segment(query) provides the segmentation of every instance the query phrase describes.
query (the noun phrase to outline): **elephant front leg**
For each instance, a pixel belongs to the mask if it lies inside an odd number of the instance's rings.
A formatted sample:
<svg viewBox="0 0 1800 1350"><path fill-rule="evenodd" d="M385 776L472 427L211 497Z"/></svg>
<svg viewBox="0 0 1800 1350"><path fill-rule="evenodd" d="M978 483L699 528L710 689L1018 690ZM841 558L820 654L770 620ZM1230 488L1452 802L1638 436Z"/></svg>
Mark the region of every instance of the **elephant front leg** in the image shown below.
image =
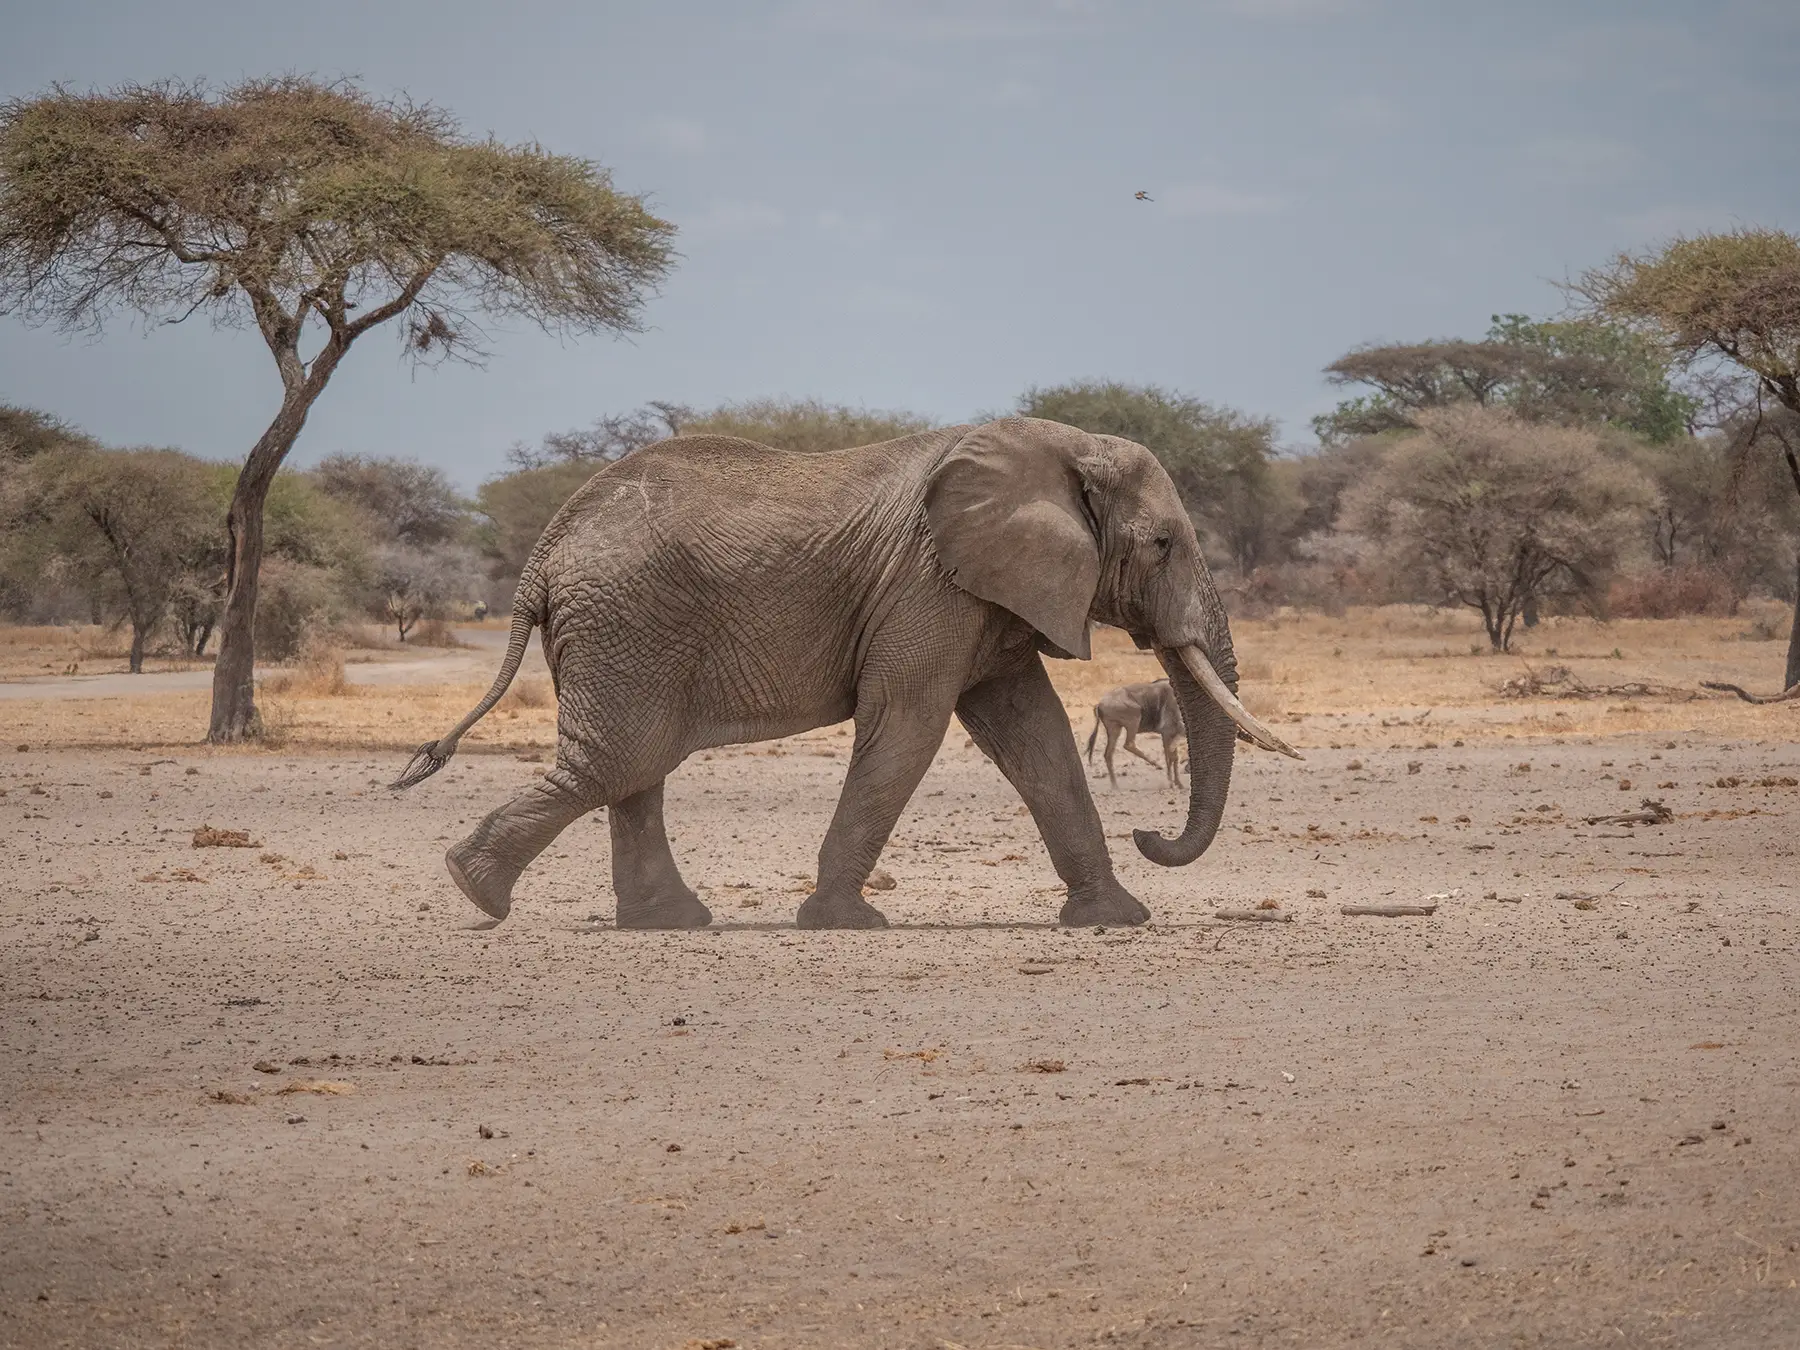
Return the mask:
<svg viewBox="0 0 1800 1350"><path fill-rule="evenodd" d="M962 694L956 713L981 748L1019 792L1030 811L1069 896L1059 915L1061 923L1074 927L1095 924L1134 925L1147 921L1150 912L1117 881L1067 715L1039 659L1034 656L1025 671L983 682Z"/></svg>
<svg viewBox="0 0 1800 1350"><path fill-rule="evenodd" d="M897 820L940 747L952 712L947 700L941 707L907 710L886 702L877 706L859 702L856 742L843 791L820 852L817 886L798 911L796 925L805 929L887 927L886 917L862 897L862 887L886 843Z"/></svg>
<svg viewBox="0 0 1800 1350"><path fill-rule="evenodd" d="M612 847L612 874L617 903L617 926L622 929L686 929L706 927L712 920L712 914L682 879L669 846L663 819L663 782L624 799L608 808Z"/></svg>

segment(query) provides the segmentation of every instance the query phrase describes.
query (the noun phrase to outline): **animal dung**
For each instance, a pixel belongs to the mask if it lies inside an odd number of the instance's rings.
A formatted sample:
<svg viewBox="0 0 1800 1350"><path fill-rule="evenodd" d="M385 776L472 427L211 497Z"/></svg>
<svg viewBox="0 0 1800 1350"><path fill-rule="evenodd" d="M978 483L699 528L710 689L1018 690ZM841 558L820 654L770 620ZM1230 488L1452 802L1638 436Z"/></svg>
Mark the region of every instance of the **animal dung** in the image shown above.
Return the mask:
<svg viewBox="0 0 1800 1350"><path fill-rule="evenodd" d="M253 841L248 831L241 830L219 829L204 823L194 831L192 838L192 848L219 847L262 848L260 841Z"/></svg>

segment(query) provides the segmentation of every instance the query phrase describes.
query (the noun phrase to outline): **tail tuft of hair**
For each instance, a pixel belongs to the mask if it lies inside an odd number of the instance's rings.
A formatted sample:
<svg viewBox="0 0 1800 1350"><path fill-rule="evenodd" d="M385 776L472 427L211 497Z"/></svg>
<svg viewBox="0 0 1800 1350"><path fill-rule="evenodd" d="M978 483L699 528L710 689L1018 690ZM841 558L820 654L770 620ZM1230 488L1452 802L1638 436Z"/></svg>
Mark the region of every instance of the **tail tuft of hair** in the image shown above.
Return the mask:
<svg viewBox="0 0 1800 1350"><path fill-rule="evenodd" d="M390 790L399 791L413 786L434 774L448 763L451 753L439 753L440 741L434 740L420 746L399 777L389 785Z"/></svg>

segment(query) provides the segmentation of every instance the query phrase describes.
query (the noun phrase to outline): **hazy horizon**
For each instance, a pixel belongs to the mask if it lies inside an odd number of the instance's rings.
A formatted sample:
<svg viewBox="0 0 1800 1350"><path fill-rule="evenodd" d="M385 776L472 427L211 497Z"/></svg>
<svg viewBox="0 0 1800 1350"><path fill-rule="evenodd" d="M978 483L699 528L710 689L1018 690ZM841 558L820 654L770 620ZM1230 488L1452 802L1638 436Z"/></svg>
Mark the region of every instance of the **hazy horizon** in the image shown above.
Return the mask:
<svg viewBox="0 0 1800 1350"><path fill-rule="evenodd" d="M592 158L679 228L678 265L633 339L559 343L518 325L492 326L487 367L411 371L395 335L365 338L320 401L291 462L305 465L332 451L409 455L443 467L466 488L503 467L506 447L660 398L698 406L775 394L914 411L948 422L1010 405L1026 387L1093 377L1162 385L1279 421L1286 444L1310 443L1309 418L1337 400L1320 369L1362 342L1480 335L1495 312L1556 313L1559 278L1681 232L1749 224L1800 227L1800 192L1788 171L1800 108L1789 74L1800 55L1800 8L1770 2L1525 4L1464 14L1395 0L1217 0L1213 3L682 3L636 8L542 0L509 5L320 2L309 8L174 0L153 10L98 0L33 8L13 18L0 60L0 96L175 77L229 81L283 71L355 77L377 95L405 91L453 110L468 131ZM254 333L115 322L97 342L0 319L0 400L47 410L115 444L169 444L211 457L242 459L279 397L272 361Z"/></svg>

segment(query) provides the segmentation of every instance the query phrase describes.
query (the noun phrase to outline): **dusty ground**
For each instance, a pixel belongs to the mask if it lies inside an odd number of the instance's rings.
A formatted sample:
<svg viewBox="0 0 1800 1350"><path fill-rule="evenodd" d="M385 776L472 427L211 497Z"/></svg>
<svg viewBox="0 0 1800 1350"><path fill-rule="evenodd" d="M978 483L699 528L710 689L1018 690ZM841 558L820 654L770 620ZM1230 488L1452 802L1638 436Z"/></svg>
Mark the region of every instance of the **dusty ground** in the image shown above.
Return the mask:
<svg viewBox="0 0 1800 1350"><path fill-rule="evenodd" d="M1065 933L1050 926L1060 895L1040 844L1000 776L954 731L889 847L886 933L801 934L790 927L846 762L836 730L691 760L669 785L676 852L720 920L714 932L657 936L613 931L604 821L582 822L521 882L512 918L492 928L452 890L438 861L446 843L535 773L550 710L527 707L444 773L398 798L378 789L399 763L387 748L213 754L193 747L80 749L10 720L0 754L0 1142L0 1346L787 1346L1338 1345L1792 1346L1800 1323L1800 940L1794 859L1800 772L1792 708L1548 700L1425 702L1394 680L1336 710L1307 691L1335 641L1323 622L1259 653L1308 762L1242 754L1225 832L1198 865L1169 873L1136 857L1127 830L1179 819L1157 771L1129 759L1100 801L1122 876L1157 915L1149 930ZM316 704L390 712L399 746L468 691L391 687ZM1770 645L1710 636L1657 657L1724 676L1764 685ZM1561 710L1581 719L1659 718L1655 733L1536 735ZM1341 903L1417 900L1446 893L1430 919L1345 918ZM1646 795L1677 813L1660 828L1585 824ZM1057 667L1077 711L1092 679L1143 660L1111 648L1096 667ZM1292 923L1220 924L1212 910L1267 900ZM248 830L254 848L193 848L200 825ZM141 731L139 701L92 700L109 724ZM9 720L51 702L0 702Z"/></svg>

